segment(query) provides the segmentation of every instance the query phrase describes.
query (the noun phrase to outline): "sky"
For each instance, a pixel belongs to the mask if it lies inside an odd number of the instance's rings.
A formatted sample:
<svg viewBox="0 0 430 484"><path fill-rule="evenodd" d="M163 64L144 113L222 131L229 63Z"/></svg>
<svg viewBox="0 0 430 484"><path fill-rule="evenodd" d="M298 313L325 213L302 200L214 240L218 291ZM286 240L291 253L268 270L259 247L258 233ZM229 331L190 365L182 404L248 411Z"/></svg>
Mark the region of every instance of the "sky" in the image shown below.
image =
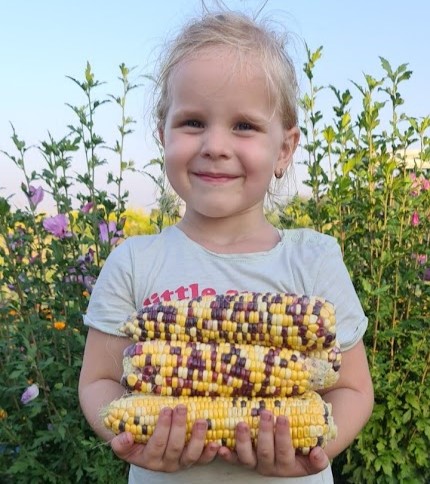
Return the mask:
<svg viewBox="0 0 430 484"><path fill-rule="evenodd" d="M137 167L141 168L159 153L151 135L152 126L148 114L152 83L145 76L154 73L154 63L164 44L187 20L201 13L202 0L37 0L0 0L0 74L0 150L16 155L11 139L13 125L18 135L29 147L47 139L50 133L57 141L68 132L67 126L77 121L67 103L81 107L84 103L82 92L67 76L82 80L87 60L90 64L97 80L105 82L95 93L102 99L108 94L120 94L119 67L121 63L133 69L130 79L141 86L132 92L128 100L128 115L135 120L134 133L126 139L125 158L134 160ZM430 16L430 2L426 0L348 0L269 0L260 15L271 17L286 25L292 40L290 53L298 72L301 88L307 88L301 70L306 59L305 42L312 51L323 45L323 55L315 71L315 84L322 86L333 85L342 90L350 88L354 95L351 79L362 85L364 72L377 78L383 75L379 56L386 58L394 69L405 62L413 72L412 78L403 85L401 92L406 101L404 108L408 115L420 118L430 114L430 60L428 36L428 20ZM10 196L15 207L22 207L25 201L20 193L22 174L7 157L0 153L0 196ZM149 209L155 200L155 187L143 174L127 174L125 182L130 192L129 203L134 208ZM116 127L119 121L119 110L112 105L100 106L95 122L96 132L102 136L107 144L112 146L117 136ZM224 0L228 8L255 14L265 2L261 0ZM44 165L36 149L30 149L26 159L28 171L41 171ZM296 167L297 191L305 191L300 182L306 176L298 161ZM105 150L111 171L117 170L117 161ZM80 173L84 168L83 159L74 160L73 170ZM322 109L329 110L331 105L328 99ZM45 200L45 209L49 211L49 202ZM210 0L206 0L208 6L214 5Z"/></svg>

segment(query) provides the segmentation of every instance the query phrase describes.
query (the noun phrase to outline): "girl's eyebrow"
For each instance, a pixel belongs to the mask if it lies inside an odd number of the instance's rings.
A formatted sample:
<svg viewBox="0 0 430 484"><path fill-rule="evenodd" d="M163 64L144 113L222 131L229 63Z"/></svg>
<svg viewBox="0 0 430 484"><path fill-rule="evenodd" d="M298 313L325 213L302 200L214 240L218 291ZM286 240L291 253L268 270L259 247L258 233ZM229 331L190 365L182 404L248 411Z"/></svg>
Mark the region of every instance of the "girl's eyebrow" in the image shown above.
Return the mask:
<svg viewBox="0 0 430 484"><path fill-rule="evenodd" d="M200 111L198 109L186 108L178 108L172 110L172 117L173 119L182 118L195 117L201 115Z"/></svg>
<svg viewBox="0 0 430 484"><path fill-rule="evenodd" d="M270 119L269 117L264 115L264 114L248 112L241 112L238 114L238 118L242 119L245 121L255 125L261 126L265 126L269 124L270 123Z"/></svg>
<svg viewBox="0 0 430 484"><path fill-rule="evenodd" d="M239 111L231 116L235 122L240 121L245 121L258 126L267 126L270 122L271 116L258 112L253 112ZM184 119L197 117L204 116L204 112L197 108L179 107L177 109L173 109L171 115L172 120Z"/></svg>

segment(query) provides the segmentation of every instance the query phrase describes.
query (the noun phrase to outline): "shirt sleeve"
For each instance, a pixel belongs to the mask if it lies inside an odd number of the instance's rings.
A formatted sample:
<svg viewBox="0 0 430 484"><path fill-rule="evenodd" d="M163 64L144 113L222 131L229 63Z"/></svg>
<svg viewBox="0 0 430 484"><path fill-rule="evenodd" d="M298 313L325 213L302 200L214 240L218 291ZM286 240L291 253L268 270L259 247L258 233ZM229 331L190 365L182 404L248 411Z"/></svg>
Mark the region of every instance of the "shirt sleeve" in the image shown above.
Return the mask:
<svg viewBox="0 0 430 484"><path fill-rule="evenodd" d="M126 239L122 244L112 251L106 260L93 289L87 310L84 316L84 324L106 333L123 336L118 330L121 325L136 309L136 305L134 296L133 269L131 245Z"/></svg>
<svg viewBox="0 0 430 484"><path fill-rule="evenodd" d="M337 335L342 351L345 351L351 348L363 337L368 325L368 320L364 313L362 306L357 295L347 268L343 260L342 252L338 243L333 238L333 243L328 247L326 256L322 258L321 264L317 273L313 294L317 294L323 296L335 306Z"/></svg>

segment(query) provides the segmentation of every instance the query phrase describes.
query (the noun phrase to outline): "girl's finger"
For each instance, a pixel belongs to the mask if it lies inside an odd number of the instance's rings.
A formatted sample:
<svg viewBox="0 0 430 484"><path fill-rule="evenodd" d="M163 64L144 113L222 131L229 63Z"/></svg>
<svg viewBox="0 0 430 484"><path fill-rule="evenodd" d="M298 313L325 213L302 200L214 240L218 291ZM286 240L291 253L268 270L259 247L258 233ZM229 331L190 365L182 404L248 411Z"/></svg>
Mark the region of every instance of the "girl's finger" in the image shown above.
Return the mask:
<svg viewBox="0 0 430 484"><path fill-rule="evenodd" d="M290 432L290 427L288 419L284 416L280 416L276 418L275 437L275 460L278 467L287 467L291 466L295 459L295 451L293 447Z"/></svg>
<svg viewBox="0 0 430 484"><path fill-rule="evenodd" d="M224 460L230 464L238 464L239 460L237 454L228 448L224 446L223 446L219 448L218 452L218 456L219 456Z"/></svg>
<svg viewBox="0 0 430 484"><path fill-rule="evenodd" d="M329 459L327 455L321 447L315 447L311 452L309 456L309 460L312 467L312 473L320 472L326 468L330 463Z"/></svg>
<svg viewBox="0 0 430 484"><path fill-rule="evenodd" d="M134 444L134 440L132 434L129 432L123 432L113 438L110 443L112 449L115 454L121 459L125 459L128 454L132 448Z"/></svg>
<svg viewBox="0 0 430 484"><path fill-rule="evenodd" d="M200 419L201 420L196 420L193 426L190 440L182 455L181 460L181 466L188 467L193 464L199 460L202 454L205 444L206 433L208 425L206 420Z"/></svg>
<svg viewBox="0 0 430 484"><path fill-rule="evenodd" d="M202 454L197 463L200 464L206 464L212 462L215 458L216 457L221 446L218 443L214 442L210 442L204 449Z"/></svg>
<svg viewBox="0 0 430 484"><path fill-rule="evenodd" d="M260 418L258 434L256 455L257 453L258 468L264 472L265 469L273 469L275 462L274 424L274 419L272 413L264 410L260 414Z"/></svg>
<svg viewBox="0 0 430 484"><path fill-rule="evenodd" d="M160 461L162 460L169 440L169 436L172 422L172 414L173 412L171 408L165 407L160 412L153 434L146 445L145 452L145 457L148 461L152 461L156 459Z"/></svg>
<svg viewBox="0 0 430 484"><path fill-rule="evenodd" d="M167 444L165 450L163 459L168 468L172 467L173 468L179 466L179 460L184 450L186 437L186 429L187 407L181 404L175 407L172 414L171 426Z"/></svg>
<svg viewBox="0 0 430 484"><path fill-rule="evenodd" d="M257 460L252 444L251 436L249 428L244 422L240 422L237 426L235 431L236 437L236 451L237 457L241 464L254 469L257 463Z"/></svg>

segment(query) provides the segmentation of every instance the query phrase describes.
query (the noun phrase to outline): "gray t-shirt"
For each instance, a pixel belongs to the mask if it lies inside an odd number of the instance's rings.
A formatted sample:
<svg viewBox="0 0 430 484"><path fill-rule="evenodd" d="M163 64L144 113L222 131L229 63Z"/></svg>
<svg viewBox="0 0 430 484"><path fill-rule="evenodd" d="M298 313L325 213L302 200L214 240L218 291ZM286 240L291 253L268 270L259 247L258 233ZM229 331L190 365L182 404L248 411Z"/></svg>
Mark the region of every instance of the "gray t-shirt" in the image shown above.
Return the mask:
<svg viewBox="0 0 430 484"><path fill-rule="evenodd" d="M189 298L220 293L249 291L258 292L282 292L324 297L335 305L337 336L343 352L352 347L362 338L367 326L367 321L342 258L340 247L334 238L309 229L280 230L281 241L271 250L247 254L219 254L208 250L190 239L178 227L172 226L163 230L161 234L130 237L114 250L105 263L95 285L84 321L86 325L110 334L119 334L118 329L129 315L144 305L168 300ZM227 482L253 482L253 475L258 482L319 483L331 482L331 471L305 478L295 479L266 478L238 467L217 462L206 466L199 466L174 474L156 473L132 466L129 482L154 482L173 483Z"/></svg>

